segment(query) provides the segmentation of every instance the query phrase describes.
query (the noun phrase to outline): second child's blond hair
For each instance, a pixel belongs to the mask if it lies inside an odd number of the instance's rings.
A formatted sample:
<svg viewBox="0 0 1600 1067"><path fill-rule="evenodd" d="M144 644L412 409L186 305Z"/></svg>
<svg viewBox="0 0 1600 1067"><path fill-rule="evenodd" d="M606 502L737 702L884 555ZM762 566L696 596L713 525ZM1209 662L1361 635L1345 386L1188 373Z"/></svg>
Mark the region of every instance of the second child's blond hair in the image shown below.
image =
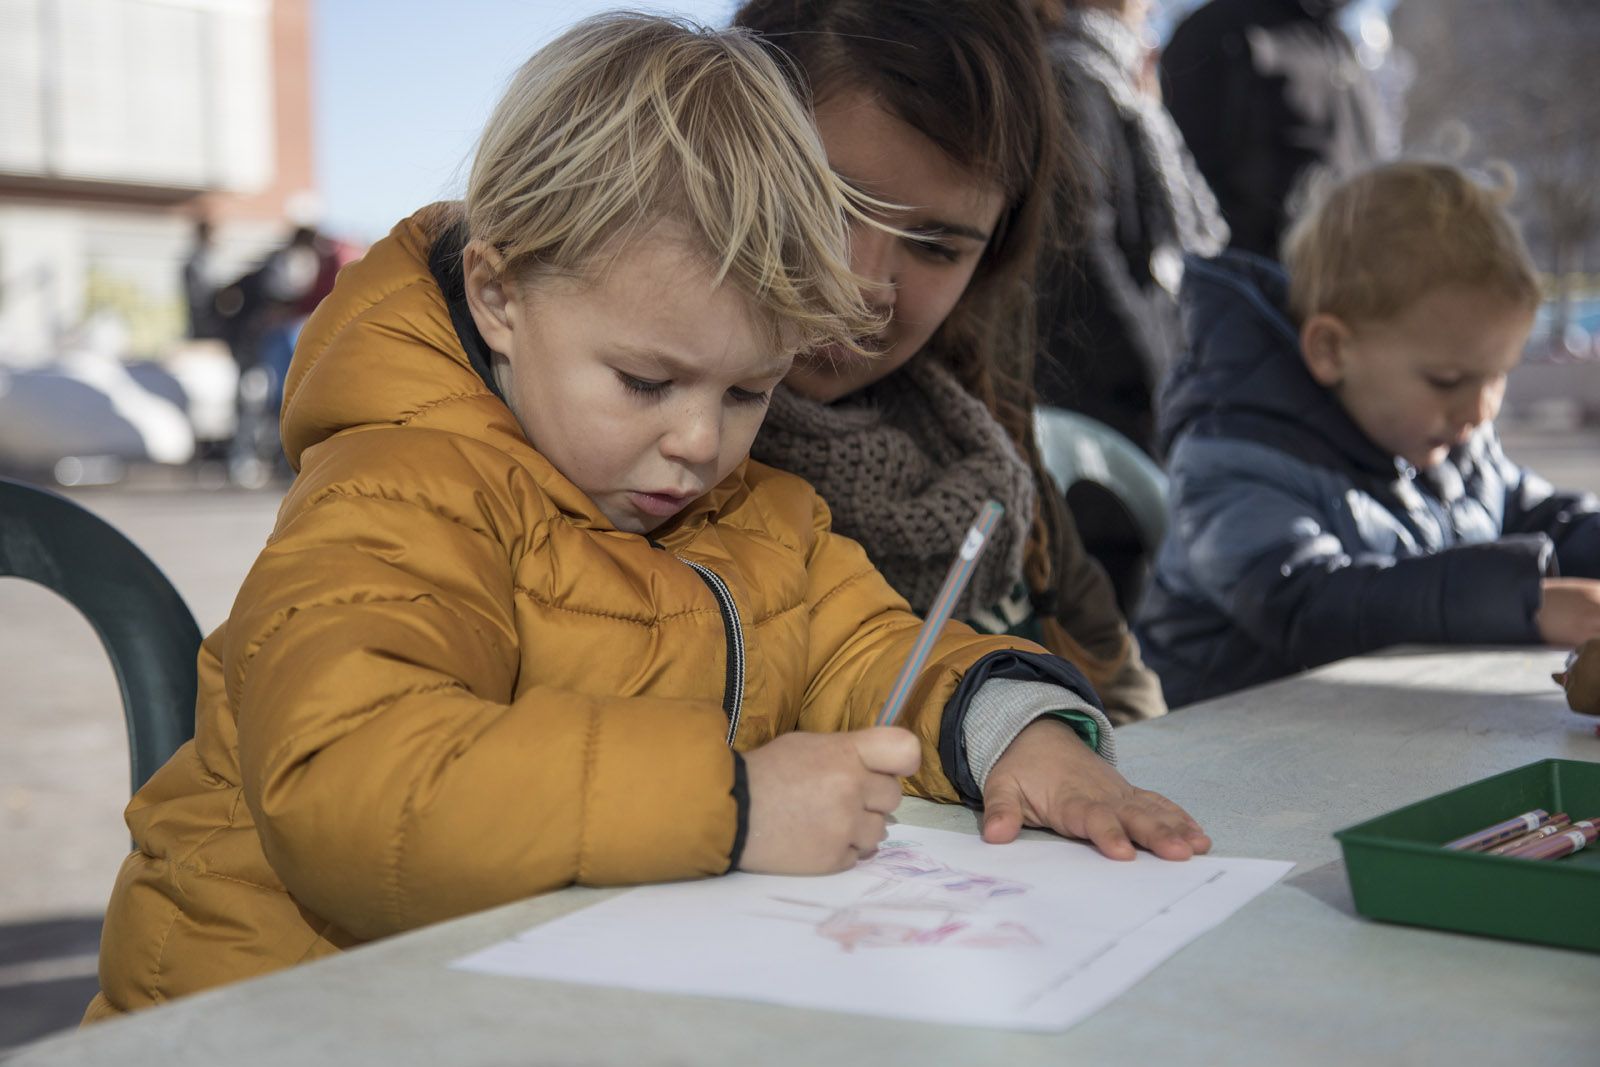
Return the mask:
<svg viewBox="0 0 1600 1067"><path fill-rule="evenodd" d="M782 349L811 348L839 342L849 347L882 324L861 297L862 280L849 269L848 225L867 204L832 173L810 118L775 62L742 31L719 31L643 14L611 14L585 20L539 51L519 69L483 132L471 172L466 199L468 237L494 246L514 279L531 283L548 276L587 277L599 258L663 220L684 226L714 269L717 283L730 282L749 297Z"/></svg>
<svg viewBox="0 0 1600 1067"><path fill-rule="evenodd" d="M1522 237L1504 206L1510 195L1510 176L1497 187L1486 185L1455 166L1438 162L1408 161L1382 165L1313 191L1309 203L1285 237L1283 258L1290 280L1290 306L1297 323L1324 312L1352 322L1389 320L1435 289L1451 286L1490 290L1517 304L1532 307L1541 299L1538 279Z"/></svg>

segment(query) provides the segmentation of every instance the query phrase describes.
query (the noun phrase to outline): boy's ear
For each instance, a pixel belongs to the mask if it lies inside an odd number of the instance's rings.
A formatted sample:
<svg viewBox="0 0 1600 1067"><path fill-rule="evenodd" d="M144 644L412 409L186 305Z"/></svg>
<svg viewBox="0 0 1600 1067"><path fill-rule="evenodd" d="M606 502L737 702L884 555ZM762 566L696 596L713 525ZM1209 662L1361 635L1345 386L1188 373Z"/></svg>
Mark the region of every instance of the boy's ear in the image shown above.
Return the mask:
<svg viewBox="0 0 1600 1067"><path fill-rule="evenodd" d="M1351 331L1340 318L1328 313L1318 313L1308 318L1301 328L1300 337L1302 356L1313 378L1324 387L1336 387L1345 375L1348 343Z"/></svg>
<svg viewBox="0 0 1600 1067"><path fill-rule="evenodd" d="M486 344L493 352L504 355L512 352L512 292L504 271L504 260L499 251L484 241L475 240L468 243L463 250L463 279L469 311Z"/></svg>

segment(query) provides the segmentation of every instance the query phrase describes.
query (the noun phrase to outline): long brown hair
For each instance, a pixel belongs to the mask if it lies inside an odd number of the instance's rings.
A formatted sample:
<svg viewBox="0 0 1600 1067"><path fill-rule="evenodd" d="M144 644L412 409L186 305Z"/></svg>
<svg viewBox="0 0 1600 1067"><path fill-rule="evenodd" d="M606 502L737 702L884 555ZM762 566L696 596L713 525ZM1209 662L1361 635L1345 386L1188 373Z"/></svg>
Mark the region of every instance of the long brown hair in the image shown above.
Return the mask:
<svg viewBox="0 0 1600 1067"><path fill-rule="evenodd" d="M950 368L966 388L986 404L1033 468L1041 494L1056 492L1040 462L1032 431L1032 370L1037 341L1032 283L1037 255L1048 226L1070 221L1052 217L1056 186L1069 162L1058 94L1032 6L1022 0L747 0L734 16L734 24L748 29L792 65L801 88L819 101L841 90L864 89L875 94L887 110L931 140L958 166L1003 190L1006 206L967 288L925 350ZM1033 593L1049 595L1058 532L1041 517L1062 510L1040 507L1025 555L1025 576Z"/></svg>

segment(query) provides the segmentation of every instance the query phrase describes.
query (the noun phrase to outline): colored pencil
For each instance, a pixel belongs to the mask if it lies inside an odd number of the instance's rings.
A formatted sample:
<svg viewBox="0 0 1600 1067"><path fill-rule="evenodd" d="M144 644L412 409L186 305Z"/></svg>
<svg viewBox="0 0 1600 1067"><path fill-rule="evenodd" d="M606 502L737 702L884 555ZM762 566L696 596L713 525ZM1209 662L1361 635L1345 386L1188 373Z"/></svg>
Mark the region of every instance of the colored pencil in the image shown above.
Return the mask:
<svg viewBox="0 0 1600 1067"><path fill-rule="evenodd" d="M1443 847L1454 850L1480 850L1535 830L1550 817L1544 809L1536 809L1446 843Z"/></svg>
<svg viewBox="0 0 1600 1067"><path fill-rule="evenodd" d="M1600 826L1586 819L1583 824L1574 823L1571 829L1557 834L1547 839L1535 842L1507 855L1512 858L1542 860L1559 858L1580 850L1593 843L1600 834Z"/></svg>
<svg viewBox="0 0 1600 1067"><path fill-rule="evenodd" d="M1571 821L1565 813L1558 813L1551 816L1549 820L1537 829L1485 850L1486 854L1499 855L1507 853L1522 846L1548 837L1568 827Z"/></svg>
<svg viewBox="0 0 1600 1067"><path fill-rule="evenodd" d="M997 501L987 500L981 506L923 622L911 651L902 667L880 712L877 722L880 726L893 724L907 699L911 689L954 606L970 579L979 557L1004 509Z"/></svg>

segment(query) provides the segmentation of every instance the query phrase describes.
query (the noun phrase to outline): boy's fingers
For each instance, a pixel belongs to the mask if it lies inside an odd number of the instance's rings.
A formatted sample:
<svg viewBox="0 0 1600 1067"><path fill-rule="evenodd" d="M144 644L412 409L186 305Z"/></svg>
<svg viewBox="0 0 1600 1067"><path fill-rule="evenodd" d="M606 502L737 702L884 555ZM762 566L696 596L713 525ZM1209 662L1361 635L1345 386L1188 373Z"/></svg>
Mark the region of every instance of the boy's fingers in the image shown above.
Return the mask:
<svg viewBox="0 0 1600 1067"><path fill-rule="evenodd" d="M852 741L862 763L867 769L877 773L905 777L916 773L921 763L921 748L916 736L904 729L896 727L873 727L841 735Z"/></svg>
<svg viewBox="0 0 1600 1067"><path fill-rule="evenodd" d="M851 838L850 843L856 854L863 857L872 854L887 836L886 824L882 816L874 813L864 813L862 817L856 821Z"/></svg>
<svg viewBox="0 0 1600 1067"><path fill-rule="evenodd" d="M1209 851L1212 843L1209 836L1195 819L1182 809L1173 804L1174 809L1180 818L1179 823L1179 830L1185 839L1196 854L1201 854Z"/></svg>
<svg viewBox="0 0 1600 1067"><path fill-rule="evenodd" d="M1210 848L1210 841L1193 818L1178 805L1157 794L1144 793L1140 802L1119 806L1116 810L1133 841L1161 858L1171 860L1185 860Z"/></svg>
<svg viewBox="0 0 1600 1067"><path fill-rule="evenodd" d="M1210 848L1210 839L1196 819L1180 806L1169 799L1158 794L1147 794L1157 800L1156 816L1164 823L1170 826L1188 842L1195 852L1203 852Z"/></svg>
<svg viewBox="0 0 1600 1067"><path fill-rule="evenodd" d="M1003 779L998 782L991 781L985 792L982 831L983 840L990 843L1003 844L1014 840L1020 832L1023 820L1020 792L1012 779Z"/></svg>
<svg viewBox="0 0 1600 1067"><path fill-rule="evenodd" d="M1130 820L1127 828L1133 840L1161 858L1171 860L1188 860L1194 852L1185 835L1186 828L1151 816L1140 816Z"/></svg>
<svg viewBox="0 0 1600 1067"><path fill-rule="evenodd" d="M1132 860L1136 852L1120 819L1112 808L1102 804L1094 804L1083 817L1084 834L1104 855L1116 860Z"/></svg>
<svg viewBox="0 0 1600 1067"><path fill-rule="evenodd" d="M903 797L900 781L896 776L880 774L870 774L863 785L862 800L865 810L883 815L892 814L898 807Z"/></svg>

